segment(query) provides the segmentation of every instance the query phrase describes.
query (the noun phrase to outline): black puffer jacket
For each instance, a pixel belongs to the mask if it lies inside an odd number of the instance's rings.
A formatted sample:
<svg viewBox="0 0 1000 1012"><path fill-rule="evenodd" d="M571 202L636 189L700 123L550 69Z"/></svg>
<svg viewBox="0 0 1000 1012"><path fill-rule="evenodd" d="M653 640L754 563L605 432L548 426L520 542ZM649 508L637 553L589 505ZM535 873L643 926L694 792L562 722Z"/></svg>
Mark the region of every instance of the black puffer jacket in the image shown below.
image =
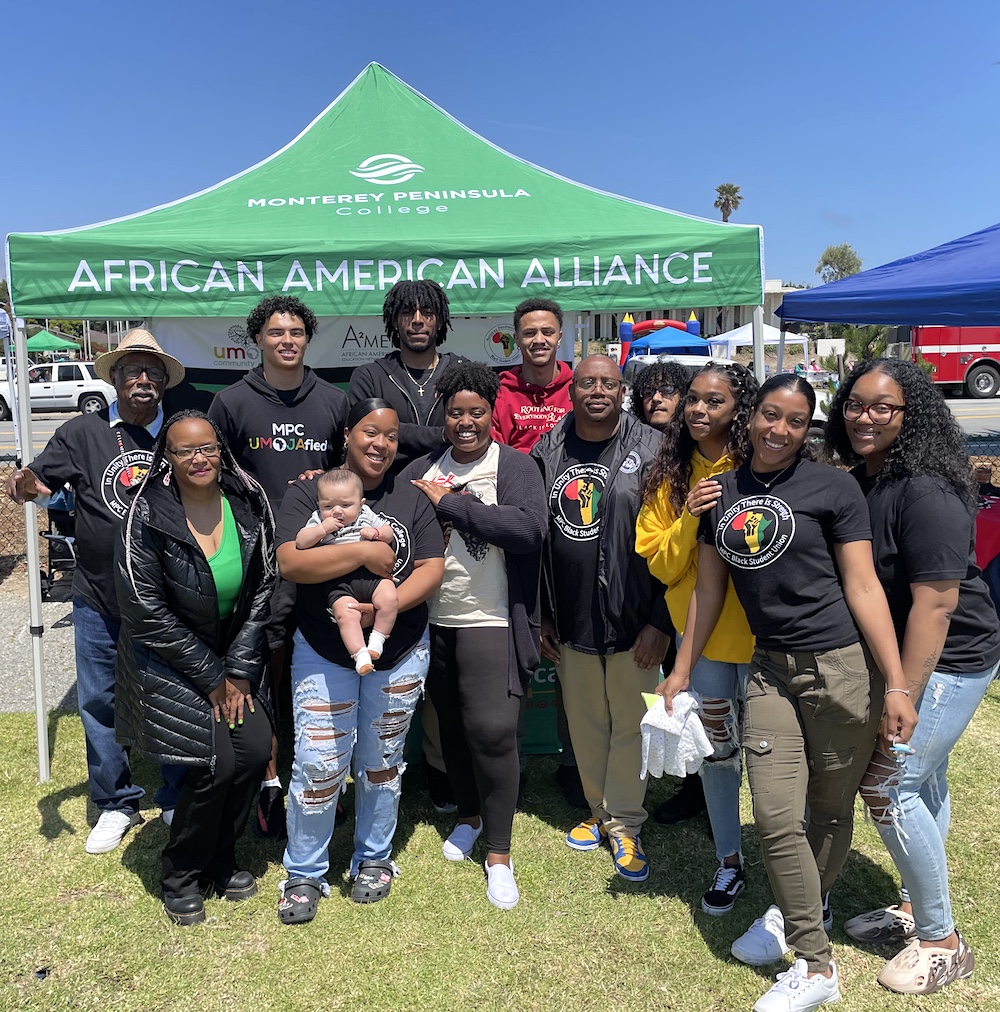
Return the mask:
<svg viewBox="0 0 1000 1012"><path fill-rule="evenodd" d="M123 529L115 566L116 586L122 621L116 672L116 734L119 741L136 747L153 760L195 765L214 765L216 724L207 696L227 676L249 680L254 701L271 716L271 677L264 662L265 634L274 563L264 555L273 551L273 528L262 489L248 489L240 479L224 472L223 486L239 532L244 572L243 584L231 619L220 619L215 583L205 555L189 531L177 490L157 480L149 484L136 502Z"/></svg>

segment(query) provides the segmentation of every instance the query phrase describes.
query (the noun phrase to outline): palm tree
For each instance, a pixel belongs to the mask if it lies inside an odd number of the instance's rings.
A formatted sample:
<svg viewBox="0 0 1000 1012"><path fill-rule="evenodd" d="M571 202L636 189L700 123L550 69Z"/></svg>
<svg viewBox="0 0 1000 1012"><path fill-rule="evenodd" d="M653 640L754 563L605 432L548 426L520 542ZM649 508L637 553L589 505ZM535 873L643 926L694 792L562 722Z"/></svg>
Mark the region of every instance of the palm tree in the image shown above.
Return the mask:
<svg viewBox="0 0 1000 1012"><path fill-rule="evenodd" d="M716 187L717 198L713 206L721 212L723 222L728 222L731 214L738 209L742 199L739 186L731 183L725 183Z"/></svg>

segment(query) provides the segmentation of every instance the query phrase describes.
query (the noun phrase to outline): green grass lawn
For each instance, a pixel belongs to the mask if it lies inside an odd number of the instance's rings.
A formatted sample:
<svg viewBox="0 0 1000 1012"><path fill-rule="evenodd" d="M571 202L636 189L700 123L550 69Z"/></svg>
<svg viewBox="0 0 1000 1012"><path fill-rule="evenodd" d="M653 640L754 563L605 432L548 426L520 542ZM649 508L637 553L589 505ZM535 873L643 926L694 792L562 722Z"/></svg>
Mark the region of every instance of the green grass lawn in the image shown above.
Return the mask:
<svg viewBox="0 0 1000 1012"><path fill-rule="evenodd" d="M433 814L416 767L404 791L395 855L403 871L387 900L369 907L352 904L340 878L350 854L350 830L339 828L332 847L334 892L308 926L283 927L276 916L277 882L283 877L279 846L247 836L243 844L244 863L260 878L260 895L240 905L211 900L207 923L183 930L167 923L159 906L159 854L167 834L154 807L115 853L92 857L83 852L89 822L82 728L76 715L53 714L52 782L38 785L32 715L0 715L3 752L0 885L0 1010L171 1012L194 1010L474 1010L673 1010L715 1012L750 1009L775 972L744 967L729 956L729 943L771 902L745 791L743 817L750 883L733 913L720 919L704 916L698 903L716 864L704 818L672 829L649 822L644 838L653 873L644 886L631 886L614 876L609 852L576 853L563 846L564 834L577 818L553 785L554 760L532 759L524 812L516 817L513 851L522 901L513 912L496 911L487 901L481 863L450 864L439 853L451 820ZM897 878L876 834L859 815L853 851L833 894L835 955L842 975L843 1010L1000 1010L1000 865L1000 775L1000 691L994 686L955 753L951 769L953 824L949 848L955 918L976 953L975 976L927 999L893 996L878 987L874 976L892 949L862 949L843 935L845 918L896 898ZM674 783L653 781L646 802L651 809L672 792ZM136 779L155 788L155 769L140 763Z"/></svg>

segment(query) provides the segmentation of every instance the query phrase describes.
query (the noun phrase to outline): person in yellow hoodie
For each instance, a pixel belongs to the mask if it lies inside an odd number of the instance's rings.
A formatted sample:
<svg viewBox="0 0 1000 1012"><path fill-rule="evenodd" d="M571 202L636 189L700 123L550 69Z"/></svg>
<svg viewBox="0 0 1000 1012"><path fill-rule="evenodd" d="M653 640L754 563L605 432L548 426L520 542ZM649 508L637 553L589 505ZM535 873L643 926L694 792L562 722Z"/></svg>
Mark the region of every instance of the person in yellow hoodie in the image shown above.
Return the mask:
<svg viewBox="0 0 1000 1012"><path fill-rule="evenodd" d="M722 489L713 477L740 466L749 454L748 426L757 390L757 380L746 368L709 363L694 375L678 413L664 431L664 440L646 479L643 504L637 519L636 551L647 560L651 574L667 586L666 601L676 631L682 636L697 575L698 534L701 515L712 509ZM732 910L746 883L740 840L739 794L742 776L740 738L744 688L755 642L730 579L721 617L691 675L691 686L701 697L701 717L714 751L702 767L701 775L719 866L701 902L703 912L718 917Z"/></svg>

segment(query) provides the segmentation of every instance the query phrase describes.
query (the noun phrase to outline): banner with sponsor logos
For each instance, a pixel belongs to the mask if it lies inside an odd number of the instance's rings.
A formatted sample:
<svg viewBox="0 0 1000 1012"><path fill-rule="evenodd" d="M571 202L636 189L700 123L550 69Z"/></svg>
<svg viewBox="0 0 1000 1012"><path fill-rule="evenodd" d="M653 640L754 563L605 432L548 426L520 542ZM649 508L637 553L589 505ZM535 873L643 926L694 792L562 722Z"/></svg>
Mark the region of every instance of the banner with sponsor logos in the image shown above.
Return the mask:
<svg viewBox="0 0 1000 1012"><path fill-rule="evenodd" d="M376 63L371 65L292 142L262 162L206 190L154 209L96 225L45 234L11 234L6 249L13 302L21 315L72 318L243 318L264 295L287 293L298 296L323 318L378 316L387 290L400 279L432 278L446 289L455 315L506 315L528 295L554 297L568 312L761 304L762 300L762 233L758 226L707 221L590 188L498 149Z"/></svg>
<svg viewBox="0 0 1000 1012"><path fill-rule="evenodd" d="M260 362L258 346L247 336L245 320L236 318L201 319L193 318L168 318L149 320L149 326L163 347L168 349L190 369L226 370L235 374L255 367ZM306 363L314 369L349 369L384 356L393 350L381 317L335 317L319 319L317 329L307 348ZM510 315L502 317L453 318L445 349L496 367L520 365L521 355L514 342ZM567 361L572 361L572 329L566 326L558 357Z"/></svg>

